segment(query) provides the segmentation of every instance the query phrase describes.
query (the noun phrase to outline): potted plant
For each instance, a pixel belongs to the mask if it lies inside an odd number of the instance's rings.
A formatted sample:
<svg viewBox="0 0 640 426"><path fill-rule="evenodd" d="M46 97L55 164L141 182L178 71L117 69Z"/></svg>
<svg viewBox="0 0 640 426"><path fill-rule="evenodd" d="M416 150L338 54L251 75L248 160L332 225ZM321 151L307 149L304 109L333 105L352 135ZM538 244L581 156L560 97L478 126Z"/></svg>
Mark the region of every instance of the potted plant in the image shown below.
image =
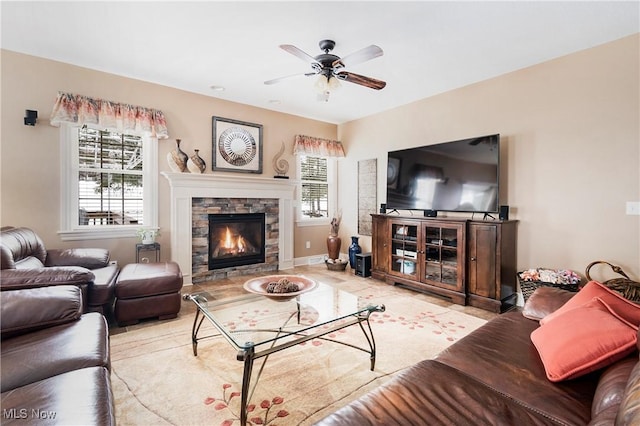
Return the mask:
<svg viewBox="0 0 640 426"><path fill-rule="evenodd" d="M141 243L146 245L155 243L155 239L160 235L160 231L151 229L140 228L136 232L137 235L141 242Z"/></svg>

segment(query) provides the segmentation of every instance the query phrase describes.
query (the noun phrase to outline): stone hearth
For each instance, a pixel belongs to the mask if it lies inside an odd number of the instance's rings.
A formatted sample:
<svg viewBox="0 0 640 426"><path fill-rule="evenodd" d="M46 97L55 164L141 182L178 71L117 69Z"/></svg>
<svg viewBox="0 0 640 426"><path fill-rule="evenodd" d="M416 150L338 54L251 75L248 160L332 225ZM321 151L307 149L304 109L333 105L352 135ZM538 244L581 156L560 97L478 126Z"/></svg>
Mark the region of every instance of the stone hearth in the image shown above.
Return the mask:
<svg viewBox="0 0 640 426"><path fill-rule="evenodd" d="M175 173L162 172L161 174L168 180L171 188L170 202L171 208L171 259L179 264L183 274L185 284L262 271L275 271L293 268L294 193L295 182L288 180L278 180L269 178L205 174ZM199 259L201 255L199 248L203 243L200 239L207 240L194 225L194 202L202 203L201 199L206 199L207 209L220 212L220 207L211 207L207 205L219 203L215 200L220 198L223 205L230 203L237 205L250 199L252 203L258 200L258 210L264 209L277 210L277 233L272 234L273 239L277 240L277 247L268 252L265 263L246 267L228 268L215 271L204 271ZM199 215L204 213L196 206ZM272 247L275 247L276 241L272 241Z"/></svg>

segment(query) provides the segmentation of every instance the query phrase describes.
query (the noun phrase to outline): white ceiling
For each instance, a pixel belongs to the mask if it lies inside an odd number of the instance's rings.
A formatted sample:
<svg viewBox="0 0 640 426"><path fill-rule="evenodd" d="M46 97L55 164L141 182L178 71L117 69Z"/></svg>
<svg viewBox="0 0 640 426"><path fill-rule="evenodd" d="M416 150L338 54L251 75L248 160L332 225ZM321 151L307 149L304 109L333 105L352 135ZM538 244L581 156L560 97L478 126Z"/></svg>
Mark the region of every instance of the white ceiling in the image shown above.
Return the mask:
<svg viewBox="0 0 640 426"><path fill-rule="evenodd" d="M325 1L305 2L150 2L13 2L1 1L1 44L2 48L164 85L223 99L334 123L341 123L369 115L639 32L640 1L502 2L378 2ZM279 48L280 44L292 44L312 56L321 54L318 42L322 39L336 40L335 54L342 57L372 44L380 46L385 55L346 69L351 72L387 81L387 87L378 91L346 82L325 102L318 101L313 86L316 77L292 78L274 85L263 85L264 81L287 75L311 72L309 64ZM213 92L211 85L225 86L224 92Z"/></svg>

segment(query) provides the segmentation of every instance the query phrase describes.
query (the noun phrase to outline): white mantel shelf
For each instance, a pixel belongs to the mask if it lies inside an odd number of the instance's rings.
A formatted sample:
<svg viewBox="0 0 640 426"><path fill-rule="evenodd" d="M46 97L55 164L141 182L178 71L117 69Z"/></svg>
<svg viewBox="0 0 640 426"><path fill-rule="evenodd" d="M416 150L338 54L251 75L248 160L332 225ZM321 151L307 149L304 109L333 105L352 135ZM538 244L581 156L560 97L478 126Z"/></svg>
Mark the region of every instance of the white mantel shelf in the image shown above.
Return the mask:
<svg viewBox="0 0 640 426"><path fill-rule="evenodd" d="M228 175L180 173L160 172L169 182L171 190L170 200L171 208L171 258L179 264L183 275L185 284L191 284L192 274L192 198L273 198L279 200L279 270L293 268L294 195L297 181L291 180L240 175L236 176Z"/></svg>
<svg viewBox="0 0 640 426"><path fill-rule="evenodd" d="M222 187L236 188L240 189L245 188L270 189L281 189L286 190L295 188L297 181L289 179L281 179L242 175L233 176L229 175L202 174L184 173L160 172L169 182L172 188L198 188L207 187L212 184L220 185Z"/></svg>

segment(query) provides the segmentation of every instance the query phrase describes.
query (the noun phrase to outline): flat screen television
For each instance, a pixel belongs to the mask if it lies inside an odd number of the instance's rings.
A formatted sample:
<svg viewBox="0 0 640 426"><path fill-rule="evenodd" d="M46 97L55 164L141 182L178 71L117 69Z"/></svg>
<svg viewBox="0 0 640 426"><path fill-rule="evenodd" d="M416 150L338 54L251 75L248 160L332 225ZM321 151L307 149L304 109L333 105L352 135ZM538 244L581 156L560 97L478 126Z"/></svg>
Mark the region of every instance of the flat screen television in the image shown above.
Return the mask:
<svg viewBox="0 0 640 426"><path fill-rule="evenodd" d="M499 208L499 180L500 134L490 135L412 148L388 152L386 209L409 210L428 210L479 213L497 213Z"/></svg>

